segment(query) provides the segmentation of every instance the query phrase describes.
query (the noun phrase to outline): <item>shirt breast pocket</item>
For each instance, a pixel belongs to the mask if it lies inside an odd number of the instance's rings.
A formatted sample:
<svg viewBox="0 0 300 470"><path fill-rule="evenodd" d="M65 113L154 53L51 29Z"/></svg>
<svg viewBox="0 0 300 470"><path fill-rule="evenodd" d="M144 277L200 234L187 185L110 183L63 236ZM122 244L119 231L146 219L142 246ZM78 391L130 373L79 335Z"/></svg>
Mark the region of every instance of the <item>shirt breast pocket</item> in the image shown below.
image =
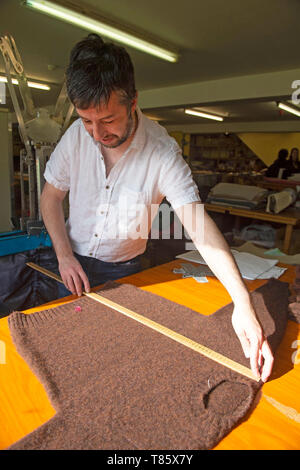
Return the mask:
<svg viewBox="0 0 300 470"><path fill-rule="evenodd" d="M148 199L146 191L137 191L126 187L122 187L119 198L118 208L119 212L119 231L123 239L124 238L130 238L134 239L141 238L148 238L148 234L150 230L148 218Z"/></svg>

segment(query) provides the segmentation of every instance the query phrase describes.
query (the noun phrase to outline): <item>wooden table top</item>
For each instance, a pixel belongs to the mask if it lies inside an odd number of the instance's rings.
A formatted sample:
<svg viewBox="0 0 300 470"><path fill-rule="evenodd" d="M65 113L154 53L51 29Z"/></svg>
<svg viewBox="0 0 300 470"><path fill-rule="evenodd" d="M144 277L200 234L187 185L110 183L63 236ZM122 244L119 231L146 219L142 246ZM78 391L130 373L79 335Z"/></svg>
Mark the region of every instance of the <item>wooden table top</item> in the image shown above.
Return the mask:
<svg viewBox="0 0 300 470"><path fill-rule="evenodd" d="M289 320L284 338L277 352L272 376L259 392L254 409L245 417L244 421L219 443L215 449L253 450L260 449L296 450L300 448L300 326ZM44 389L23 359L18 354L12 342L8 326L7 317L0 319L0 340L5 346L5 361L0 362L0 449L4 449L41 425L54 416L55 411L50 404ZM118 281L119 282L132 284L142 289L159 295L190 308L204 315L210 315L223 306L231 302L230 296L220 282L215 278L210 277L208 283L199 284L192 278L182 279L181 275L172 273L173 267L180 267L180 259L146 270ZM29 314L47 308L51 308L76 299L75 295L25 311ZM281 276L280 280L291 283L294 278L294 268L289 266L286 272ZM254 290L266 281L258 280L256 281L246 281L249 289Z"/></svg>
<svg viewBox="0 0 300 470"><path fill-rule="evenodd" d="M264 210L255 210L237 207L228 205L218 204L205 203L205 209L209 211L219 212L224 213L228 211L233 215L238 215L251 218L259 218L263 220L267 220L275 222L280 223L295 225L300 221L300 210L294 207L290 207L284 210L277 214L269 213Z"/></svg>

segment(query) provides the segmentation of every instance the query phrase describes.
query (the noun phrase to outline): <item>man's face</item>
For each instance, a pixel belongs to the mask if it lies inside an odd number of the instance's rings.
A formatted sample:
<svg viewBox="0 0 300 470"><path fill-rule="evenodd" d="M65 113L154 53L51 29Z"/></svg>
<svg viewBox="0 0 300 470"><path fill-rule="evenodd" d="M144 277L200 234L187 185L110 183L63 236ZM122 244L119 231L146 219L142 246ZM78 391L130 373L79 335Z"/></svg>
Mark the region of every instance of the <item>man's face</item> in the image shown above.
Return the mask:
<svg viewBox="0 0 300 470"><path fill-rule="evenodd" d="M131 135L134 129L134 121L133 116L136 108L137 100L134 99L130 107L120 103L120 97L117 92L113 91L107 104L103 104L97 107L92 106L84 110L76 108L77 113L81 118L86 130L94 140L96 142L108 148L116 148L123 144Z"/></svg>

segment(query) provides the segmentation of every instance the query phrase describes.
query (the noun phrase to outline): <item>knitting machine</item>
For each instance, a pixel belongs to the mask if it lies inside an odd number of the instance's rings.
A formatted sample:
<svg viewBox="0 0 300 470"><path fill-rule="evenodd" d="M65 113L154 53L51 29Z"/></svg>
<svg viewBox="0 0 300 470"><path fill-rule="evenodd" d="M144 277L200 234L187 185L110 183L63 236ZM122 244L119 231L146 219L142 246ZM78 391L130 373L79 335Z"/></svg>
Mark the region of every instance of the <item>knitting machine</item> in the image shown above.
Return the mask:
<svg viewBox="0 0 300 470"><path fill-rule="evenodd" d="M24 148L20 153L20 175L21 207L20 230L0 234L0 256L30 250L42 245L51 247L51 242L42 221L40 206L40 198L43 188L45 166L57 142L68 127L74 108L68 100L65 82L57 99L53 115L45 109L39 109L35 108L31 93L25 73L22 61L14 40L10 34L0 35L0 50L3 56L8 87L18 123L19 132ZM20 95L25 109L21 109L13 83L13 78L17 79ZM25 177L28 178L28 196L26 199L25 186ZM65 103L67 103L68 108L64 117Z"/></svg>

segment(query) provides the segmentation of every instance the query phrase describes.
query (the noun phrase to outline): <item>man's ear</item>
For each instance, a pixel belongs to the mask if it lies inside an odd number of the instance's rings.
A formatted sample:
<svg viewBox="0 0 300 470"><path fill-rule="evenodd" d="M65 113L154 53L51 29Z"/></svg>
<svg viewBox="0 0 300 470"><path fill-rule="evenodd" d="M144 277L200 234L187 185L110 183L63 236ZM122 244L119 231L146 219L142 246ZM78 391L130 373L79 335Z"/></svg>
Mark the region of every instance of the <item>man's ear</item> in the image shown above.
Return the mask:
<svg viewBox="0 0 300 470"><path fill-rule="evenodd" d="M134 112L136 110L138 99L138 92L136 92L136 94L132 101L131 107L131 111Z"/></svg>

